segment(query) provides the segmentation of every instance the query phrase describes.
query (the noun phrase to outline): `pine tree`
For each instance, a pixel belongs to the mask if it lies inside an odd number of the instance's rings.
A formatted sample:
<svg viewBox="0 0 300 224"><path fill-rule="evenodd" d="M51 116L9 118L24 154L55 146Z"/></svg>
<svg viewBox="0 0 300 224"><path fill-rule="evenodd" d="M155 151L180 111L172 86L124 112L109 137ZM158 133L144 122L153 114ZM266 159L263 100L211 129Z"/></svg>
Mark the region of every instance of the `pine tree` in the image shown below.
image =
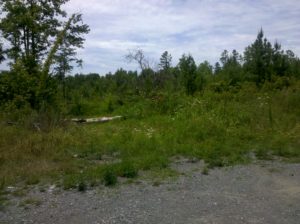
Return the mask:
<svg viewBox="0 0 300 224"><path fill-rule="evenodd" d="M256 82L258 84L262 83L267 80L268 82L271 78L272 68L271 69L272 63L272 46L271 44L264 36L263 30L261 29L257 36L257 37L254 43L247 47L244 53L244 60L245 62L244 67L245 69Z"/></svg>
<svg viewBox="0 0 300 224"><path fill-rule="evenodd" d="M205 83L213 77L213 68L209 63L208 61L201 62L197 69L197 74L195 82L196 82L197 90L203 90L204 88Z"/></svg>
<svg viewBox="0 0 300 224"><path fill-rule="evenodd" d="M193 95L195 92L197 88L196 83L196 75L197 67L195 63L194 58L189 54L190 55L186 55L184 54L180 59L178 67L179 67L180 71L183 81L184 86L187 94L189 95Z"/></svg>
<svg viewBox="0 0 300 224"><path fill-rule="evenodd" d="M165 51L162 55L160 59L160 61L159 65L162 70L167 71L171 66L172 61L172 57L171 54L168 53L168 51Z"/></svg>

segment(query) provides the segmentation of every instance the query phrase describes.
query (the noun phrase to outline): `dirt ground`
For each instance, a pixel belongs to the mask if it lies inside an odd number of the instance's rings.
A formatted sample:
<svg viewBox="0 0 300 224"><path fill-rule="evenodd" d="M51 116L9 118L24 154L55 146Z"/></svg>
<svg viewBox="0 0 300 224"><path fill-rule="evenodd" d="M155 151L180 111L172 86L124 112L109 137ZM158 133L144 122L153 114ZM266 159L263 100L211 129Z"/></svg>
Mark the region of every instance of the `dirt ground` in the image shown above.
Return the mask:
<svg viewBox="0 0 300 224"><path fill-rule="evenodd" d="M97 187L82 193L75 190L71 191L63 191L51 186L44 192L37 189L32 190L25 196L11 199L11 204L4 211L0 211L0 223L9 223L66 224L89 223L93 224L110 223L177 223L230 224L241 223L260 224L300 224L300 164L287 164L279 162L259 162L249 165L237 166L210 170L208 175L202 174L201 162L192 163L185 160L179 160L171 166L182 174L177 179L164 180L161 184L146 181L141 178L131 184L122 184L114 188L102 187Z"/></svg>

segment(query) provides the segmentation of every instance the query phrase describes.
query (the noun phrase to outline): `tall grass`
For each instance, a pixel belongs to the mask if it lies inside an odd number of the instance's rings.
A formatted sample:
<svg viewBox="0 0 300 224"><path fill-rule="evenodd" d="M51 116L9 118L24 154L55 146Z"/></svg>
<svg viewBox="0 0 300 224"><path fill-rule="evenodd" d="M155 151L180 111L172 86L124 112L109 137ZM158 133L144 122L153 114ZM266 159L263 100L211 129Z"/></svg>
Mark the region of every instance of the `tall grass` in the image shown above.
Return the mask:
<svg viewBox="0 0 300 224"><path fill-rule="evenodd" d="M254 153L258 158L267 159L277 156L296 161L300 160L300 87L299 82L286 89L280 90L259 90L251 84L246 84L239 89L218 93L208 90L191 98L182 94L158 93L146 99L137 98L128 100L120 106L113 105L113 114L119 114L125 116L125 120L103 124L75 125L71 124L67 127L54 127L47 132L15 126L8 126L1 123L0 138L0 172L2 189L11 184L35 184L41 182L55 182L62 185L66 188L70 188L103 183L107 185L115 184L118 177L135 178L140 170L164 170L168 167L172 157L179 155L202 159L211 167L232 165L251 161ZM95 108L100 106L95 103Z"/></svg>

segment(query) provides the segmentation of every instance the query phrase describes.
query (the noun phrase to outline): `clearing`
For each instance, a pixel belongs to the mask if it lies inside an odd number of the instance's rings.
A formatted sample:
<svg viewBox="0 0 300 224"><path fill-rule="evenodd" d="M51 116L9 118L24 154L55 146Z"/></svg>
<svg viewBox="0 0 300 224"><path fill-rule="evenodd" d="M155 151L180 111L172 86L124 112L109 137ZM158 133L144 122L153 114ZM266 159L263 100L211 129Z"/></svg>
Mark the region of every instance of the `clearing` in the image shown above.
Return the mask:
<svg viewBox="0 0 300 224"><path fill-rule="evenodd" d="M181 174L176 178L163 179L147 178L148 172L142 173L138 179L134 179L131 184L123 184L110 188L102 186L92 188L82 193L75 190L64 191L52 186L43 191L37 188L22 196L12 196L10 204L4 211L0 212L0 223L79 223L217 223L227 224L244 223L265 223L280 224L285 223L298 224L300 219L300 164L288 164L276 161L263 162L259 161L249 165L242 165L210 170L208 175L202 174L203 163L181 159L172 163L171 167Z"/></svg>

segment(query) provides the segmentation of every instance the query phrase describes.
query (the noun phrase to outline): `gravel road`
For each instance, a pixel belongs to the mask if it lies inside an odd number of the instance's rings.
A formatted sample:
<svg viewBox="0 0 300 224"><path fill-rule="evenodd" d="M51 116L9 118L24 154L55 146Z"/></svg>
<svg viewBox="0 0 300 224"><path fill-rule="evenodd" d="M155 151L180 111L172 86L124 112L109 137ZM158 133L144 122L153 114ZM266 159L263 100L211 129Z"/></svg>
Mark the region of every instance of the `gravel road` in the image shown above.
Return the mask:
<svg viewBox="0 0 300 224"><path fill-rule="evenodd" d="M300 164L288 164L277 162L261 162L249 165L223 168L211 170L208 175L201 174L201 163L192 163L182 160L174 163L172 167L182 173L177 179L167 180L159 185L146 181L140 181L134 184L124 184L114 188L100 187L81 193L77 191L64 191L50 188L45 193L35 189L22 199L16 198L12 200L12 204L0 213L0 223L7 223L66 224L89 223L93 224L110 223L161 223L165 224L174 223L195 224L193 223L222 224L248 223L255 224L300 224ZM34 198L39 202L34 205L20 206L20 201L26 198Z"/></svg>

